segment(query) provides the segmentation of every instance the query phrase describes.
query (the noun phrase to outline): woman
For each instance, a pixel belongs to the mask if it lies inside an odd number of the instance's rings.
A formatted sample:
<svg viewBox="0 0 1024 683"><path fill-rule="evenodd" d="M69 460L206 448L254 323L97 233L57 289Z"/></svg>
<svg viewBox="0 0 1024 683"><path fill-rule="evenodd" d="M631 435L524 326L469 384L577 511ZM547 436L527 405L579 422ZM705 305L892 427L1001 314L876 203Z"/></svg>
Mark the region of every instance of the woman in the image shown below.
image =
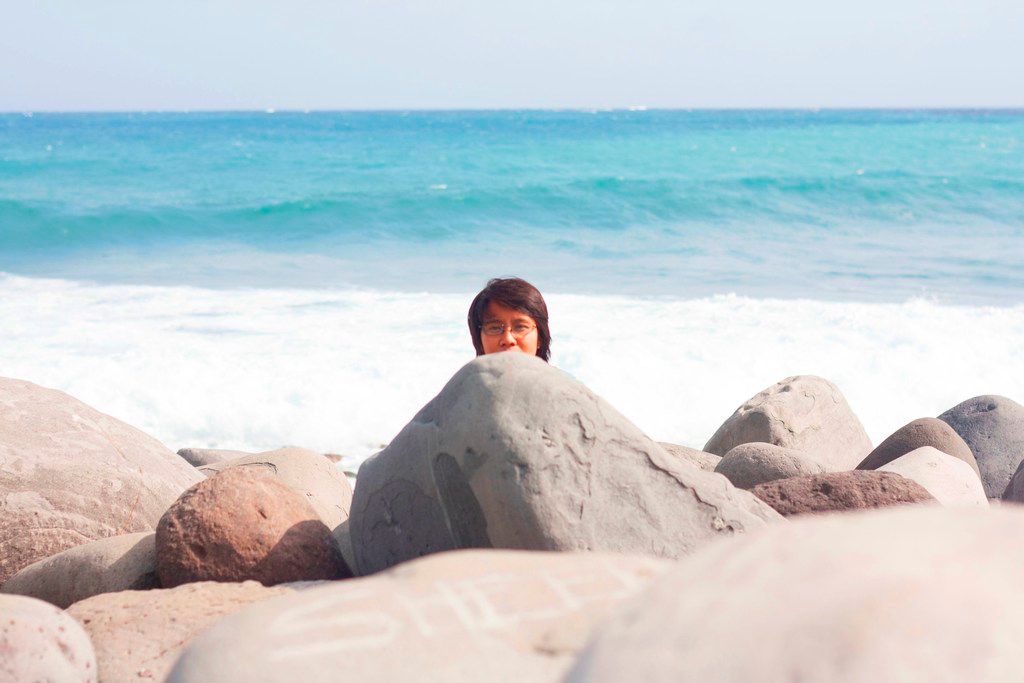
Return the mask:
<svg viewBox="0 0 1024 683"><path fill-rule="evenodd" d="M485 287L474 299L469 309L468 324L477 355L508 351L521 352L537 356L547 362L550 356L550 336L547 307L542 295L533 285L519 278L497 278L489 281Z"/></svg>

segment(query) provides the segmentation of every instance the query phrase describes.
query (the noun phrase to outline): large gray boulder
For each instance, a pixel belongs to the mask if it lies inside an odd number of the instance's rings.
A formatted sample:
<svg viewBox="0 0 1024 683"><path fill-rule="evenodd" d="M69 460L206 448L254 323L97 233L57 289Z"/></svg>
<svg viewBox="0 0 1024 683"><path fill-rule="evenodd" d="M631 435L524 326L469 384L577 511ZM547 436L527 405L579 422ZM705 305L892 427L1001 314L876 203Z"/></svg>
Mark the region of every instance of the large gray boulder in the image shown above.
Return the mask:
<svg viewBox="0 0 1024 683"><path fill-rule="evenodd" d="M127 424L99 412L64 393L19 380L0 378L0 549L0 585L25 566L66 549L95 539L141 531L152 531L166 508L189 486L203 478L201 474L154 439Z"/></svg>
<svg viewBox="0 0 1024 683"><path fill-rule="evenodd" d="M761 442L751 442L738 445L730 450L715 467L714 471L728 478L733 485L743 489L750 489L759 484L780 479L825 473L827 469L818 459L814 459L805 452Z"/></svg>
<svg viewBox="0 0 1024 683"><path fill-rule="evenodd" d="M953 510L935 505L801 519L752 535L713 544L688 559L622 608L600 627L566 680L571 683L710 681L721 683L816 681L929 683L965 681L1001 682L1020 679L1020 644L1024 638L1024 590L1020 578L1024 555L1024 511L1013 506L989 510Z"/></svg>
<svg viewBox="0 0 1024 683"><path fill-rule="evenodd" d="M837 387L823 378L809 375L788 377L762 391L743 404L721 426L704 447L705 451L723 456L742 443L763 442L808 453L809 457L818 458L828 471L843 471L853 469L872 449L871 442L862 425Z"/></svg>
<svg viewBox="0 0 1024 683"><path fill-rule="evenodd" d="M64 612L50 604L30 597L0 594L0 681L14 683L27 682L68 683L91 683L97 681L97 666L92 644L80 625Z"/></svg>
<svg viewBox="0 0 1024 683"><path fill-rule="evenodd" d="M105 538L79 545L25 567L5 582L2 588L3 592L30 596L47 601L61 608L66 608L76 602L98 594L128 590L145 590L156 586L154 532L138 532L131 534Z"/></svg>
<svg viewBox="0 0 1024 683"><path fill-rule="evenodd" d="M965 462L976 474L980 480L980 471L970 448L951 426L936 418L927 417L914 420L899 429L888 437L867 456L856 468L861 470L877 469L919 448L931 447Z"/></svg>
<svg viewBox="0 0 1024 683"><path fill-rule="evenodd" d="M494 354L479 357L462 368L395 438L386 449L364 462L359 471L349 525L359 575L368 574L425 554L459 548L500 548L538 550L598 550L680 557L719 535L760 528L780 517L753 496L732 486L724 477L708 473L671 456L600 398L564 373L538 359L520 354Z"/></svg>
<svg viewBox="0 0 1024 683"><path fill-rule="evenodd" d="M224 619L193 641L168 676L168 683L256 683L294 680L313 683L343 680L406 683L502 681L559 682L595 626L617 606L673 566L667 561L649 557L608 555L600 553L551 553L486 550L472 550L435 554L370 577L327 584L258 604Z"/></svg>
<svg viewBox="0 0 1024 683"><path fill-rule="evenodd" d="M972 468L964 461L932 447L926 446L914 450L878 468L878 472L893 472L919 484L940 503L947 506L962 507L989 507L989 503L980 480Z"/></svg>
<svg viewBox="0 0 1024 683"><path fill-rule="evenodd" d="M996 498L1003 493L1024 457L1024 407L1008 398L995 395L985 395L968 399L940 415L939 419L950 425L969 446L977 462L988 498Z"/></svg>
<svg viewBox="0 0 1024 683"><path fill-rule="evenodd" d="M147 681L163 681L177 657L192 639L220 619L257 601L288 594L304 585L288 584L266 587L254 581L239 583L197 582L172 588L147 591L128 591L98 595L72 605L67 612L85 628L95 647L100 682ZM212 676L209 681L219 680L219 676ZM298 680L287 676L281 680Z"/></svg>

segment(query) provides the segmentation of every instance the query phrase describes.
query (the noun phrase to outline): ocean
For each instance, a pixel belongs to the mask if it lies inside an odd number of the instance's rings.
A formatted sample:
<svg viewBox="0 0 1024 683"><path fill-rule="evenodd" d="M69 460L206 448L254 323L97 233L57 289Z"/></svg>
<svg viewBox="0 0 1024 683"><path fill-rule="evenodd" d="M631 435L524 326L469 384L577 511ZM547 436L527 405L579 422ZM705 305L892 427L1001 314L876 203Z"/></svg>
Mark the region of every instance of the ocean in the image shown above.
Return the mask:
<svg viewBox="0 0 1024 683"><path fill-rule="evenodd" d="M61 389L148 432L171 447L204 446L260 450L290 444L345 454L352 465L388 441L472 354L464 316L470 300L489 277L515 275L535 282L551 306L553 362L599 393L656 439L699 447L746 398L786 375L816 373L838 383L876 443L899 426L980 393L1000 393L1024 403L1024 111L591 111L132 113L120 114L2 113L0 122L0 373Z"/></svg>

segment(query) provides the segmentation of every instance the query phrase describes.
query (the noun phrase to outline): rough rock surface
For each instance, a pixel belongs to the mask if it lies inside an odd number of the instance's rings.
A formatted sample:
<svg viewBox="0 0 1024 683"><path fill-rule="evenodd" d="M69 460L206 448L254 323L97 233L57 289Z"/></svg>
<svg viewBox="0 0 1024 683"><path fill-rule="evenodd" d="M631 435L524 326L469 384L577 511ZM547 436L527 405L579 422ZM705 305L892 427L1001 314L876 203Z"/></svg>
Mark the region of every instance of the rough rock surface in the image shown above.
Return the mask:
<svg viewBox="0 0 1024 683"><path fill-rule="evenodd" d="M728 420L721 426L704 447L705 451L723 456L738 445L751 442L763 442L810 453L822 459L822 464L830 471L842 471L852 469L871 451L871 442L862 425L837 387L823 378L808 375L789 377L762 391L740 406Z"/></svg>
<svg viewBox="0 0 1024 683"><path fill-rule="evenodd" d="M1006 681L1020 679L1020 644L1024 638L1024 597L1019 572L1024 563L1024 545L1008 540L1024 538L1024 511L1011 506L990 510L952 510L936 506L884 509L856 515L833 515L805 518L758 533L717 543L687 559L599 627L568 679L569 683L712 681L723 683L815 681L927 683L965 681Z"/></svg>
<svg viewBox="0 0 1024 683"><path fill-rule="evenodd" d="M730 450L719 462L714 471L724 475L736 486L743 489L749 489L758 484L779 479L825 473L825 466L805 452L761 442L751 442L738 445Z"/></svg>
<svg viewBox="0 0 1024 683"><path fill-rule="evenodd" d="M1024 457L1024 407L1008 398L994 395L985 395L967 399L938 417L951 426L969 446L977 462L987 496L992 499L1001 495Z"/></svg>
<svg viewBox="0 0 1024 683"><path fill-rule="evenodd" d="M594 627L618 604L674 565L655 558L587 553L553 553L472 550L445 553L419 559L370 577L329 584L256 605L218 623L185 651L167 680L173 683L195 683L216 680L222 683L297 680L306 683L336 681L341 670L346 680L383 682L482 681L536 682L559 681Z"/></svg>
<svg viewBox="0 0 1024 683"><path fill-rule="evenodd" d="M67 614L50 604L30 597L0 594L0 681L13 683L43 681L50 683L89 683L97 680L97 666L92 644L83 629Z"/></svg>
<svg viewBox="0 0 1024 683"><path fill-rule="evenodd" d="M927 417L915 420L902 427L887 438L866 457L856 468L864 470L879 469L884 465L919 448L929 446L963 461L969 465L980 479L981 474L970 448L956 432L948 424L936 418Z"/></svg>
<svg viewBox="0 0 1024 683"><path fill-rule="evenodd" d="M129 590L144 590L156 587L154 532L139 532L131 534L105 538L74 547L25 567L3 584L2 592L26 595L47 601L61 608L66 608L73 603L101 593Z"/></svg>
<svg viewBox="0 0 1024 683"><path fill-rule="evenodd" d="M160 443L135 428L95 410L64 393L14 379L0 378L0 549L0 584L25 566L66 549L95 539L141 531L152 531L163 512L188 487L203 476Z"/></svg>
<svg viewBox="0 0 1024 683"><path fill-rule="evenodd" d="M892 472L866 471L847 471L782 479L759 484L750 491L783 515L787 516L808 513L865 509L905 504L935 502L934 498L919 484Z"/></svg>
<svg viewBox="0 0 1024 683"><path fill-rule="evenodd" d="M1024 503L1024 473L1024 462L1023 460L1002 495L1002 501L1013 503Z"/></svg>
<svg viewBox="0 0 1024 683"><path fill-rule="evenodd" d="M365 461L359 471L349 525L359 574L368 574L428 553L470 547L539 550L594 550L647 553L667 557L681 557L716 536L759 528L779 518L770 508L718 475L702 471L669 455L604 401L564 373L538 359L521 354L493 354L479 357L463 367L383 451Z"/></svg>
<svg viewBox="0 0 1024 683"><path fill-rule="evenodd" d="M199 582L173 588L144 591L129 591L99 595L75 604L68 609L68 613L82 624L94 644L101 682L150 681L163 681L180 652L194 637L222 617L258 601L291 593L295 588L291 585L266 587L252 580L241 583Z"/></svg>
<svg viewBox="0 0 1024 683"><path fill-rule="evenodd" d="M878 471L893 472L918 483L940 503L947 506L964 507L988 507L989 503L977 473L964 461L932 447L925 446L912 451L880 467Z"/></svg>
<svg viewBox="0 0 1024 683"><path fill-rule="evenodd" d="M671 455L680 458L688 462L705 471L712 472L722 457L713 454L684 446L663 442L657 442Z"/></svg>
<svg viewBox="0 0 1024 683"><path fill-rule="evenodd" d="M215 464L251 455L252 453L242 451L221 449L197 448L181 448L176 453L183 458L190 464L197 468Z"/></svg>
<svg viewBox="0 0 1024 683"><path fill-rule="evenodd" d="M330 531L304 497L274 477L258 470L243 467L227 469L190 488L170 507L160 521L156 533L157 573L162 586L171 587L194 581L233 581L256 580L266 585L295 581L338 578L350 574Z"/></svg>

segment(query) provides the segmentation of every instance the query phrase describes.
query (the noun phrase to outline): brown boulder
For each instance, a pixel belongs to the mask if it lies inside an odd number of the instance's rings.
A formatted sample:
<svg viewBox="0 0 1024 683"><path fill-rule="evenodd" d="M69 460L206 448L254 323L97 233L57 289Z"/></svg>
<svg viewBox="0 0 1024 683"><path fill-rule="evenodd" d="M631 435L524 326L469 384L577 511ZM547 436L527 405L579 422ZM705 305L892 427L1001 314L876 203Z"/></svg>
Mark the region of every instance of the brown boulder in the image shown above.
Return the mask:
<svg viewBox="0 0 1024 683"><path fill-rule="evenodd" d="M128 590L145 590L158 586L155 570L155 534L151 532L141 532L97 540L72 548L27 566L5 582L2 588L2 592L31 596L49 602L64 609L76 602L98 594Z"/></svg>
<svg viewBox="0 0 1024 683"><path fill-rule="evenodd" d="M118 682L139 680L163 681L181 650L197 635L222 617L239 610L254 602L290 593L295 589L289 586L266 587L253 580L240 583L224 583L210 582L192 583L170 589L159 589L148 591L128 591L99 595L72 605L67 612L81 624L91 639L95 649L100 681Z"/></svg>
<svg viewBox="0 0 1024 683"><path fill-rule="evenodd" d="M166 587L197 581L240 581L252 579L268 585L292 581L327 579L350 575L331 532L305 498L272 476L250 468L230 468L197 484L184 493L161 518L156 533L157 570L161 584Z"/></svg>
<svg viewBox="0 0 1024 683"><path fill-rule="evenodd" d="M878 508L893 505L936 502L935 498L919 484L894 473L887 472L855 470L789 478L766 482L753 487L751 492L784 516L809 513Z"/></svg>
<svg viewBox="0 0 1024 683"><path fill-rule="evenodd" d="M981 477L978 465L970 448L951 426L937 418L925 417L913 421L902 427L888 437L865 458L856 468L860 470L872 470L877 469L916 449L929 446L965 462Z"/></svg>
<svg viewBox="0 0 1024 683"><path fill-rule="evenodd" d="M61 392L16 379L0 378L0 549L0 585L21 568L66 549L92 540L128 533L153 530L165 509L188 487L203 476L152 437Z"/></svg>

